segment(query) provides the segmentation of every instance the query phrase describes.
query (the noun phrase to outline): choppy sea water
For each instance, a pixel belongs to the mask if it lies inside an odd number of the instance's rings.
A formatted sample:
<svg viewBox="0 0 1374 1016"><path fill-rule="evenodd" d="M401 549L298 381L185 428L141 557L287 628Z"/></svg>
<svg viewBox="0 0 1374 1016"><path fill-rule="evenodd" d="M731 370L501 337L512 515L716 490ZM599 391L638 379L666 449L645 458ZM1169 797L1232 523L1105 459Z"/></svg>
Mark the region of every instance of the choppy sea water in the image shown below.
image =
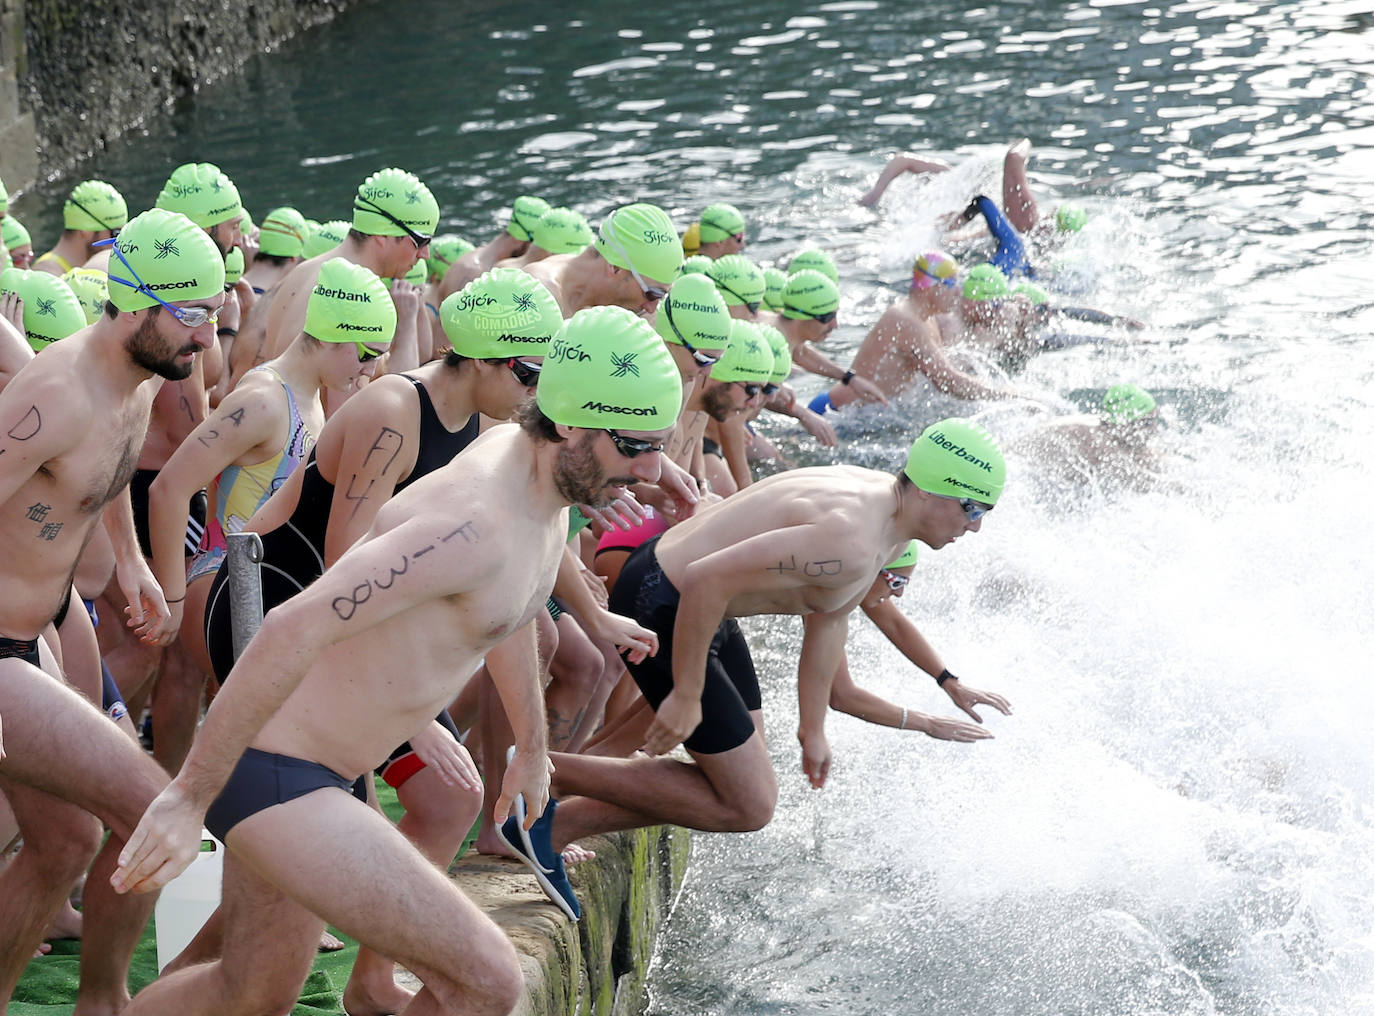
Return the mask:
<svg viewBox="0 0 1374 1016"><path fill-rule="evenodd" d="M934 217L996 181L1007 141L1033 139L1032 181L1046 206L1072 196L1093 216L1063 257L1076 300L1146 319L1143 339L1041 355L1013 379L1041 401L981 407L918 396L892 409L842 418L840 453L821 452L781 425L766 428L797 462L856 461L891 470L924 422L971 411L1009 441L1051 414L1090 406L1112 382L1132 379L1157 393L1167 424L1157 443L1167 481L1141 493L1042 482L1033 463L1013 455L1008 492L977 537L923 557L903 605L961 677L1011 697L1016 715L988 717L995 741L957 746L833 717L836 770L823 793L806 788L795 743L796 619L750 621L783 799L772 826L749 836L699 836L688 884L661 943L650 990L655 1014L1374 1014L1374 772L1368 760L1374 485L1371 481L1374 167L1374 18L1364 2L1305 2L785 3L583 12L527 3L454 5L419 1L363 7L185 103L94 166L142 208L176 162L210 158L230 172L256 216L285 201L320 219L344 216L357 181L380 165L405 165L432 184L449 228L480 242L497 229L512 196L527 191L598 217L625 200L657 200L683 225L709 201L732 200L750 219L751 254L768 264L811 242L834 251L842 270L841 326L826 347L844 363L934 233ZM949 711L944 695L856 618L850 653L858 681L918 709ZM854 204L892 152L933 153L956 167L946 178L897 181L877 213ZM67 179L22 197L17 210L37 235L54 228Z"/></svg>

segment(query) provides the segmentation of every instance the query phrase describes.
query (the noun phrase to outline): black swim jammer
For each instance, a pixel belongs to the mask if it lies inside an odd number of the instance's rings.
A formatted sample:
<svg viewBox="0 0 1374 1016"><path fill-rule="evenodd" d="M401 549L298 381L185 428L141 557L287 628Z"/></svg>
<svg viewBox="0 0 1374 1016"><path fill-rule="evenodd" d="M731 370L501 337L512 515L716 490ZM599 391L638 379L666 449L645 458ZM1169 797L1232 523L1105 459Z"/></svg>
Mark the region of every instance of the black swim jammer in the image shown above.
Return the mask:
<svg viewBox="0 0 1374 1016"><path fill-rule="evenodd" d="M702 698L702 721L683 743L689 750L701 754L718 754L743 745L756 730L750 712L761 709L761 693L748 647L736 619L725 618L717 630L709 647ZM674 627L681 595L660 568L656 556L657 536L634 550L629 556L610 595L609 610L630 617L659 635L659 652L638 664L625 663L647 701L656 710L673 688L672 664Z"/></svg>

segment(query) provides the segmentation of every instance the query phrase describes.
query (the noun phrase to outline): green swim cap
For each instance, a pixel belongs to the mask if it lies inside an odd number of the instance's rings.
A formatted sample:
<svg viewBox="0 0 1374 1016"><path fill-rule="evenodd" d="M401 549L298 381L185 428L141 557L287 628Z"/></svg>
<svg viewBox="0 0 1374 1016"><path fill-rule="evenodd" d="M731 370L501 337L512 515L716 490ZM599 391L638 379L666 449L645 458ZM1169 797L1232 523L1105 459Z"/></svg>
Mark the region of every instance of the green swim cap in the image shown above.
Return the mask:
<svg viewBox="0 0 1374 1016"><path fill-rule="evenodd" d="M412 174L398 168L387 168L372 174L360 185L354 200L352 226L363 234L377 236L409 236L407 229L424 237L432 236L437 228L440 213L438 204L428 187Z"/></svg>
<svg viewBox="0 0 1374 1016"><path fill-rule="evenodd" d="M485 359L545 355L548 344L558 335L564 324L560 308L549 290L525 271L507 267L495 267L445 299L440 307L440 321L455 353L474 359Z"/></svg>
<svg viewBox="0 0 1374 1016"><path fill-rule="evenodd" d="M785 337L781 331L771 324L756 323L757 327L768 343L773 355L773 366L767 383L780 385L786 381L792 371L792 359L789 346Z"/></svg>
<svg viewBox="0 0 1374 1016"><path fill-rule="evenodd" d="M1087 213L1080 204L1068 202L1059 206L1056 212L1056 224L1060 232L1077 232L1081 230L1087 221Z"/></svg>
<svg viewBox="0 0 1374 1016"><path fill-rule="evenodd" d="M94 323L103 313L108 297L107 275L99 270L80 267L72 269L61 277L77 298L88 324Z"/></svg>
<svg viewBox="0 0 1374 1016"><path fill-rule="evenodd" d="M8 209L9 197L8 192L3 183L3 181L0 181L0 212L8 213Z"/></svg>
<svg viewBox="0 0 1374 1016"><path fill-rule="evenodd" d="M743 382L763 385L769 383L773 371L774 357L770 344L754 322L733 318L730 342L724 354L711 369L710 376L713 380L724 382Z"/></svg>
<svg viewBox="0 0 1374 1016"><path fill-rule="evenodd" d="M714 262L708 257L698 254L685 258L679 269L679 277L691 274L709 274L710 267Z"/></svg>
<svg viewBox="0 0 1374 1016"><path fill-rule="evenodd" d="M87 325L86 316L74 293L57 277L45 272L24 270L11 267L0 273L0 291L16 293L23 302L23 323L27 341L33 350L38 351Z"/></svg>
<svg viewBox="0 0 1374 1016"><path fill-rule="evenodd" d="M507 233L518 241L527 242L533 240L533 230L538 219L552 207L542 198L529 195L522 195L513 202L511 214L506 229Z"/></svg>
<svg viewBox="0 0 1374 1016"><path fill-rule="evenodd" d="M1038 305L1046 303L1048 299L1048 294L1042 287L1027 281L1021 281L1009 291L1012 296L1023 296L1033 304Z"/></svg>
<svg viewBox="0 0 1374 1016"><path fill-rule="evenodd" d="M179 166L170 176L155 202L155 208L182 213L201 229L208 229L226 221L238 220L242 211L239 193L232 181L216 165L209 163L189 163Z"/></svg>
<svg viewBox="0 0 1374 1016"><path fill-rule="evenodd" d="M693 348L716 350L725 348L729 342L732 321L724 301L710 279L701 275L692 274L679 278L659 305L655 321L655 328L665 341L682 346L684 337Z"/></svg>
<svg viewBox="0 0 1374 1016"><path fill-rule="evenodd" d="M242 208L239 217L240 232L243 237L251 237L254 229L256 228L252 216L246 208Z"/></svg>
<svg viewBox="0 0 1374 1016"><path fill-rule="evenodd" d="M787 274L780 269L773 267L763 269L765 284L765 290L763 301L764 308L774 312L781 312L783 308L782 292L787 282Z"/></svg>
<svg viewBox="0 0 1374 1016"><path fill-rule="evenodd" d="M369 268L351 263L340 256L323 262L308 301L303 332L319 341L332 343L359 342L371 344L389 344L394 336L397 320L396 310L385 284Z"/></svg>
<svg viewBox="0 0 1374 1016"><path fill-rule="evenodd" d="M745 231L745 219L738 209L732 205L723 203L709 205L702 213L699 220L700 226L700 243L719 242Z"/></svg>
<svg viewBox="0 0 1374 1016"><path fill-rule="evenodd" d="M733 254L713 260L707 273L720 291L728 306L742 306L748 304L761 304L766 287L762 271L755 262L743 255Z"/></svg>
<svg viewBox="0 0 1374 1016"><path fill-rule="evenodd" d="M901 568L913 566L917 563L918 551L918 541L913 539L899 556L883 567L889 571Z"/></svg>
<svg viewBox="0 0 1374 1016"><path fill-rule="evenodd" d="M1156 410L1156 401L1149 392L1134 384L1117 384L1108 389L1102 401L1102 415L1105 422L1117 424L1133 423Z"/></svg>
<svg viewBox="0 0 1374 1016"><path fill-rule="evenodd" d="M225 257L225 287L226 291L233 287L242 277L245 267L245 262L243 252L239 247L234 246Z"/></svg>
<svg viewBox="0 0 1374 1016"><path fill-rule="evenodd" d="M63 206L63 224L65 229L89 231L115 231L122 228L129 220L125 199L113 186L103 181L94 179L81 182L74 187Z"/></svg>
<svg viewBox="0 0 1374 1016"><path fill-rule="evenodd" d="M259 249L262 254L271 256L293 258L301 257L307 234L307 225L304 216L297 210L287 205L271 210L259 226Z"/></svg>
<svg viewBox="0 0 1374 1016"><path fill-rule="evenodd" d="M665 211L651 204L638 203L620 207L609 213L601 223L600 232L595 244L597 250L608 263L623 269L634 268L646 281L667 284L676 278L684 257L675 227Z"/></svg>
<svg viewBox="0 0 1374 1016"><path fill-rule="evenodd" d="M464 254L474 249L474 245L465 239L453 234L434 237L430 245L430 255L426 262L432 281L440 281L450 266Z"/></svg>
<svg viewBox="0 0 1374 1016"><path fill-rule="evenodd" d="M418 287L423 287L427 285L428 281L428 270L426 261L420 260L408 270L402 278L402 280Z"/></svg>
<svg viewBox="0 0 1374 1016"><path fill-rule="evenodd" d="M532 243L554 255L579 253L592 243L594 238L589 224L583 215L565 206L548 209L534 224L532 232Z"/></svg>
<svg viewBox="0 0 1374 1016"><path fill-rule="evenodd" d="M911 446L904 474L920 489L930 493L959 498L970 498L988 505L995 505L1005 485L1006 463L996 440L981 426L965 418L951 418L930 425Z"/></svg>
<svg viewBox="0 0 1374 1016"><path fill-rule="evenodd" d="M539 410L556 423L580 428L652 431L665 429L675 425L682 403L682 379L664 343L645 320L622 307L596 306L576 312L549 346L537 392Z"/></svg>
<svg viewBox="0 0 1374 1016"><path fill-rule="evenodd" d="M155 207L129 220L110 249L108 284L110 302L120 311L130 312L157 305L157 301L151 293L169 303L208 298L222 294L225 275L224 257L203 228L181 213Z"/></svg>
<svg viewBox="0 0 1374 1016"><path fill-rule="evenodd" d="M12 251L27 245L31 246L32 242L30 233L14 215L7 215L0 223L0 237L6 248Z"/></svg>
<svg viewBox="0 0 1374 1016"><path fill-rule="evenodd" d="M1010 293L1010 287L1004 274L996 266L989 264L981 264L971 269L966 278L962 292L964 298L973 301L984 301L997 300L1007 297Z"/></svg>
<svg viewBox="0 0 1374 1016"><path fill-rule="evenodd" d="M307 237L303 245L302 257L308 259L333 249L343 242L352 226L347 220L331 220L321 224L311 233Z"/></svg>
<svg viewBox="0 0 1374 1016"><path fill-rule="evenodd" d="M823 274L813 269L805 269L794 273L788 279L783 294L783 317L795 320L811 320L838 310L839 294L836 284Z"/></svg>
<svg viewBox="0 0 1374 1016"><path fill-rule="evenodd" d="M808 269L819 271L838 286L839 277L836 265L832 257L826 252L818 248L806 248L794 255L788 264L787 271L789 275Z"/></svg>

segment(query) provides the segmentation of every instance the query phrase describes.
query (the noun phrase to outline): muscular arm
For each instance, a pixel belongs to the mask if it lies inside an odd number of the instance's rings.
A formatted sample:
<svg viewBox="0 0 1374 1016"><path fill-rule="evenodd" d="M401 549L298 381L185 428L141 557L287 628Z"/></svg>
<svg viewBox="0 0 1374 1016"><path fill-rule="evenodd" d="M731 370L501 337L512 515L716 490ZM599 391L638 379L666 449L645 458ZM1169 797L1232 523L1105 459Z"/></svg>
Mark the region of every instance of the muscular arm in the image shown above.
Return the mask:
<svg viewBox="0 0 1374 1016"><path fill-rule="evenodd" d="M526 799L529 810L526 823L527 829L542 811L547 801L547 787L550 769L547 753L547 722L544 709L535 623L531 622L486 653L486 667L496 688L514 733L516 753L507 769L500 794L494 808L494 821L501 824L508 818L516 795L524 791L531 780L537 785L543 779L543 799L527 792Z"/></svg>
<svg viewBox="0 0 1374 1016"><path fill-rule="evenodd" d="M753 477L748 462L747 451L746 420L744 414L733 414L718 425L720 450L738 489L742 490L753 484Z"/></svg>
<svg viewBox="0 0 1374 1016"><path fill-rule="evenodd" d="M960 370L952 363L942 342L923 336L918 337L913 353L919 370L927 376L934 387L943 392L958 398L973 400L990 400L1016 397L1016 392L991 386Z"/></svg>
<svg viewBox="0 0 1374 1016"><path fill-rule="evenodd" d="M384 400L369 400L367 415L342 409L339 414L348 413L343 429L324 550L326 564L332 564L368 531L381 507L394 493L403 471L414 466L414 448L407 449L403 432L405 408L399 395L389 392Z"/></svg>
<svg viewBox="0 0 1374 1016"><path fill-rule="evenodd" d="M872 188L859 199L858 203L870 207L875 206L893 180L905 173L945 172L951 169L948 165L938 160L923 159L908 155L898 155L889 160Z"/></svg>
<svg viewBox="0 0 1374 1016"><path fill-rule="evenodd" d="M837 670L843 662L849 610L810 614L803 617L804 633L798 668L799 738L803 753L803 768L814 789L823 786L828 776L831 760L830 750L824 733L824 723L831 696L831 689Z"/></svg>
<svg viewBox="0 0 1374 1016"><path fill-rule="evenodd" d="M916 666L934 679L945 669L941 658L909 618L898 607L892 599L887 599L873 606L863 608L867 615L894 646Z"/></svg>

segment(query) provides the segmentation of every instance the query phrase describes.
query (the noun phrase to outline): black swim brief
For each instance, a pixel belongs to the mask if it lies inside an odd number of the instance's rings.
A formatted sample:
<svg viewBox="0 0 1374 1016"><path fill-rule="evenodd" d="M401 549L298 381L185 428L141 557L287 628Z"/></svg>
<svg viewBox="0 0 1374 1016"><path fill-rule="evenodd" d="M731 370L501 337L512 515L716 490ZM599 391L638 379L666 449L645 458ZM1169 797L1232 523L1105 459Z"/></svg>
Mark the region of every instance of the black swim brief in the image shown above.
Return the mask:
<svg viewBox="0 0 1374 1016"><path fill-rule="evenodd" d="M366 804L366 774L353 781L316 762L248 748L235 767L223 789L206 813L205 826L222 843L230 830L245 819L275 805L285 803L320 789L335 787L347 790Z"/></svg>
<svg viewBox="0 0 1374 1016"><path fill-rule="evenodd" d="M149 526L149 489L159 471L140 469L135 471L130 483L130 496L134 519L136 535L144 557L152 557L151 540ZM207 521L208 503L206 491L200 490L192 496L189 503L185 541L185 556L189 557L196 553Z"/></svg>
<svg viewBox="0 0 1374 1016"><path fill-rule="evenodd" d="M0 659L20 658L37 667L41 666L38 645L38 639L26 640L13 639L0 636Z"/></svg>
<svg viewBox="0 0 1374 1016"><path fill-rule="evenodd" d="M688 749L699 754L719 754L744 744L755 732L751 711L761 710L761 694L748 646L735 619L725 618L713 636L708 652L702 699L702 721L683 743ZM656 562L658 536L632 551L610 595L609 610L630 617L659 634L659 652L638 664L627 661L626 665L646 699L655 710L672 690L673 635L680 595Z"/></svg>

